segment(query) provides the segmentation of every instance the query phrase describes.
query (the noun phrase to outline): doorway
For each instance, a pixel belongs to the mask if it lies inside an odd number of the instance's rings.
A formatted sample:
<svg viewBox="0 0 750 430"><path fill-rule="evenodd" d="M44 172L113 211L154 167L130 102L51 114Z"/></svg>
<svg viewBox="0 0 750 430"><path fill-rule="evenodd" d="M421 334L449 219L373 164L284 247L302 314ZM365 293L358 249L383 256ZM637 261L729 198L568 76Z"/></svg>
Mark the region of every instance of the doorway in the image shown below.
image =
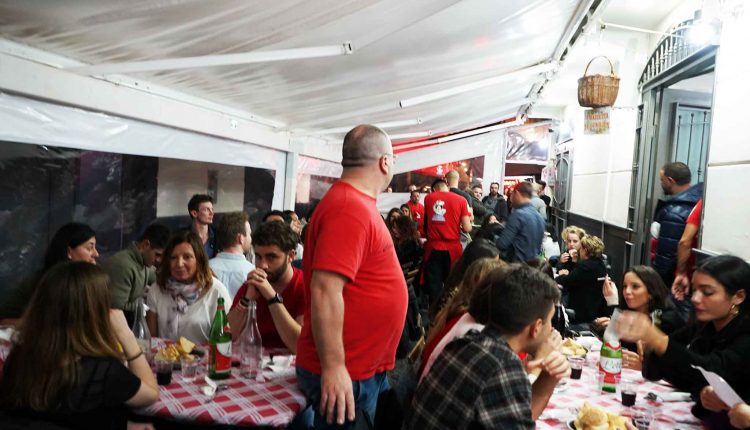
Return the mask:
<svg viewBox="0 0 750 430"><path fill-rule="evenodd" d="M650 229L659 200L666 198L660 184L659 173L661 167L670 162L683 162L691 169L691 185L706 181L705 177L711 129L715 50L703 57L699 68L689 68L674 72L672 78L650 88L643 88L643 104L640 108L639 126L637 130L631 193L631 210L629 222L635 233L630 256L630 264L650 264Z"/></svg>

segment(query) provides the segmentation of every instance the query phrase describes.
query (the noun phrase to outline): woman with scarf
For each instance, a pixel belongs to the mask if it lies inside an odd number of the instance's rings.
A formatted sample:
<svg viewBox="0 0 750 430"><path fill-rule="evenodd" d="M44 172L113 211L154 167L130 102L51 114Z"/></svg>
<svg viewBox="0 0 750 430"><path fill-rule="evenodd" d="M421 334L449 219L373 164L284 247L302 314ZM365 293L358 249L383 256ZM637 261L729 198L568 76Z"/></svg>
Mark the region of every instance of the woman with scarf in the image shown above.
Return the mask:
<svg viewBox="0 0 750 430"><path fill-rule="evenodd" d="M193 231L182 231L175 234L167 244L155 285L151 286L147 294L147 304L149 308L147 320L152 335L174 340L182 336L194 342L208 342L211 324L217 308L217 299L222 297L226 306L231 305L231 298L226 287L213 275L200 239Z"/></svg>

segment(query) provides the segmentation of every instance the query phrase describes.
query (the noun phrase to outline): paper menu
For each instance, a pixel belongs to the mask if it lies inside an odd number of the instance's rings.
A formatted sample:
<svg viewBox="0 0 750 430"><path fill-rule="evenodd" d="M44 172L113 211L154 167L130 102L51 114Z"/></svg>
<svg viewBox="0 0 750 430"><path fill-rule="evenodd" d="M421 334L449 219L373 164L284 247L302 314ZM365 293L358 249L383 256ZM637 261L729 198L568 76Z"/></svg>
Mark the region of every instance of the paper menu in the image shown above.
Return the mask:
<svg viewBox="0 0 750 430"><path fill-rule="evenodd" d="M692 365L692 367L700 371L717 395L727 406L732 407L737 404L745 403L736 392L722 377L715 373L706 370L699 366Z"/></svg>

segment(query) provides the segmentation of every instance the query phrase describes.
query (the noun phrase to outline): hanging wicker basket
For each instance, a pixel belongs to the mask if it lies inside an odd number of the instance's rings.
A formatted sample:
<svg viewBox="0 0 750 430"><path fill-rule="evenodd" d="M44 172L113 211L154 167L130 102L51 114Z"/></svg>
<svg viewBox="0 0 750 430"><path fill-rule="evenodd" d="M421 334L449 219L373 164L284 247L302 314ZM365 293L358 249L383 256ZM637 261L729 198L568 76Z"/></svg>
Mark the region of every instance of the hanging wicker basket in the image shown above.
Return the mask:
<svg viewBox="0 0 750 430"><path fill-rule="evenodd" d="M604 56L596 56L588 64L584 72L584 76L578 80L578 100L580 106L596 108L602 107L613 106L618 95L620 78L614 72L614 68L610 60ZM610 75L587 75L588 69L592 62L599 58L604 58L610 63Z"/></svg>

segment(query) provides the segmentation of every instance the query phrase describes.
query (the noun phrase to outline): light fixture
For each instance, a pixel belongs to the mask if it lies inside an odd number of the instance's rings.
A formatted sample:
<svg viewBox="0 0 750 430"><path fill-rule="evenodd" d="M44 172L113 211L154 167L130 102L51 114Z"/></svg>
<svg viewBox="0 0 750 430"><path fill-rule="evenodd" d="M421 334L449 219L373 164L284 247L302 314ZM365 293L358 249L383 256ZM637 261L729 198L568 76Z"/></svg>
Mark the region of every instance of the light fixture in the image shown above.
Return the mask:
<svg viewBox="0 0 750 430"><path fill-rule="evenodd" d="M389 136L391 140L408 139L424 137L428 137L432 135L434 133L431 131L426 131L424 132L403 133L401 134L393 134L389 135Z"/></svg>
<svg viewBox="0 0 750 430"><path fill-rule="evenodd" d="M481 128L461 133L450 135L444 137L440 137L436 139L436 143L443 143L464 138L493 131L499 130L523 124L523 122L519 119L514 120L514 121Z"/></svg>
<svg viewBox="0 0 750 430"><path fill-rule="evenodd" d="M405 108L467 92L491 86L521 77L544 73L554 69L558 66L556 62L548 62L518 70L494 77L427 94L411 98L401 100L399 104L401 108Z"/></svg>
<svg viewBox="0 0 750 430"><path fill-rule="evenodd" d="M66 69L79 74L90 75L101 75L117 73L127 73L151 71L183 69L244 64L334 56L353 54L353 48L351 42L346 42L339 45L322 46L314 47L251 52L232 54L214 55L154 60L117 63L106 63L97 65L68 67Z"/></svg>
<svg viewBox="0 0 750 430"><path fill-rule="evenodd" d="M416 118L416 119L393 121L374 124L376 126L383 129L387 129L411 126L418 125L422 123L422 118ZM348 126L346 127L342 127L326 129L312 132L312 134L322 135L331 134L336 134L345 133L351 130L355 126Z"/></svg>
<svg viewBox="0 0 750 430"><path fill-rule="evenodd" d="M437 138L416 142L399 145L394 145L394 150L402 150L436 144L449 142L455 140L480 134L482 134L523 124L523 121L517 118L516 120L510 122L498 124L469 131Z"/></svg>

